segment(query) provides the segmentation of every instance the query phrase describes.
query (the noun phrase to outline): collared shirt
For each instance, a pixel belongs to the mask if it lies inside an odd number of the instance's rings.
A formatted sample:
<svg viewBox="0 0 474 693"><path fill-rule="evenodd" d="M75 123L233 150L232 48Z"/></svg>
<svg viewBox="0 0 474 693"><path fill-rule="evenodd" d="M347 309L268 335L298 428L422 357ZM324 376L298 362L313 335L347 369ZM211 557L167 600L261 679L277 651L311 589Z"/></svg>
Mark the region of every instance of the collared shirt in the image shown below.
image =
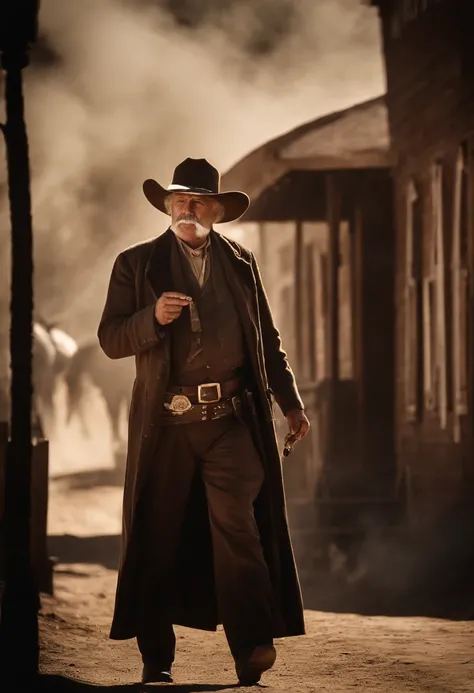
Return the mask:
<svg viewBox="0 0 474 693"><path fill-rule="evenodd" d="M194 275L200 287L203 286L208 277L209 271L209 262L210 236L208 235L204 243L198 248L193 248L184 242L175 234L178 244L191 267Z"/></svg>

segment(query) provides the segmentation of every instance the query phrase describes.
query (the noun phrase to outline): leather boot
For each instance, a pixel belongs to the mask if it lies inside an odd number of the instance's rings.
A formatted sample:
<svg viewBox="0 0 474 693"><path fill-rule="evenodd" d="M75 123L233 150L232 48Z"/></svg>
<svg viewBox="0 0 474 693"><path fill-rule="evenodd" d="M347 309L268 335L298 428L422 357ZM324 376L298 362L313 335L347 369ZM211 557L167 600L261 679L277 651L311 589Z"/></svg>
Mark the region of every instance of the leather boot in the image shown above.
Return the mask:
<svg viewBox="0 0 474 693"><path fill-rule="evenodd" d="M236 672L240 685L247 686L254 685L260 681L262 673L270 669L276 661L276 651L274 645L258 645L250 653L239 656L236 660Z"/></svg>

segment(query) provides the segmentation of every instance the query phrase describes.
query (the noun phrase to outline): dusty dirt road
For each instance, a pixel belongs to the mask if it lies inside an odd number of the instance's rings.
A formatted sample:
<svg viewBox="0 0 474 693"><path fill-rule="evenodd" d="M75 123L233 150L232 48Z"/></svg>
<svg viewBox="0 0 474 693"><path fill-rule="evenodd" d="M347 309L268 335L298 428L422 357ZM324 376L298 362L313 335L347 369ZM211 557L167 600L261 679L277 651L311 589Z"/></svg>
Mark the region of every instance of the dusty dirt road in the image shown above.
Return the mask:
<svg viewBox="0 0 474 693"><path fill-rule="evenodd" d="M134 690L142 668L135 641L115 642L108 640L116 577L113 567L120 524L121 490L113 487L73 488L63 482L52 482L49 527L52 535L73 534L80 539L68 540L56 535L51 541L62 557L56 568L55 597L43 597L40 621L42 649L41 660L42 681L45 690L106 690L113 691ZM375 617L306 611L307 636L277 640L278 659L274 669L264 675L261 685L270 691L300 693L327 691L342 693L357 690L367 693L400 693L408 691L436 693L472 693L474 689L474 625L470 622L454 622L431 619ZM178 647L174 670L175 684L166 687L184 693L231 690L236 684L233 662L228 652L223 632L209 633L177 627ZM148 690L157 686L138 686L138 690ZM78 562L71 562L78 555Z"/></svg>

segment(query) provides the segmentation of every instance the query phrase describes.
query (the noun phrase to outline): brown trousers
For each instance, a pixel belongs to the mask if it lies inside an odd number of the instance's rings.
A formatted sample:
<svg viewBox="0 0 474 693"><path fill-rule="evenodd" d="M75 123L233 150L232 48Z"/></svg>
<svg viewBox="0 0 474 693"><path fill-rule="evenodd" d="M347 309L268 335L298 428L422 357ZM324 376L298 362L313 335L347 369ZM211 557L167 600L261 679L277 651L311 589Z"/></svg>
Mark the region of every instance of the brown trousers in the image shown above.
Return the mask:
<svg viewBox="0 0 474 693"><path fill-rule="evenodd" d="M145 533L151 545L149 553L149 580L145 580L142 597L144 605L151 604L159 589L167 594L166 565L172 575L174 553L178 540L183 516L196 470L200 472L205 489L212 543L214 571L218 608L231 652L235 656L260 644L272 642L273 626L273 596L267 565L264 558L254 514L253 504L261 488L264 477L262 464L248 429L233 414L218 420L165 426L160 435L157 466L152 470L145 490L149 500L143 505L148 509L144 517ZM144 661L151 661L165 666L173 663L175 651L175 638L171 618L166 609L166 603L157 612L151 613L143 622L137 637L139 647ZM160 577L152 571L153 545L159 552Z"/></svg>

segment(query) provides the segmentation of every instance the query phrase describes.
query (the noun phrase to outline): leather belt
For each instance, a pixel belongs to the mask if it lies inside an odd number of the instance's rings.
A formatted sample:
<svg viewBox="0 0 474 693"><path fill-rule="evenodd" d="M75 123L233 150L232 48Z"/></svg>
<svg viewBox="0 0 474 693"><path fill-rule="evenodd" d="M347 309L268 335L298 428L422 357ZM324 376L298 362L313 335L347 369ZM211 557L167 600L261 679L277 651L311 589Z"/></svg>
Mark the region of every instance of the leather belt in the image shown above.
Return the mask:
<svg viewBox="0 0 474 693"><path fill-rule="evenodd" d="M161 416L160 425L181 424L215 420L233 414L237 409L239 397L234 397L231 399L222 399L216 403L192 405L189 409L182 411L164 410Z"/></svg>
<svg viewBox="0 0 474 693"><path fill-rule="evenodd" d="M227 398L231 397L242 388L242 384L239 378L235 378L221 383L206 383L195 386L167 386L166 391L167 395L184 396L192 404L206 404L217 403L223 398Z"/></svg>

